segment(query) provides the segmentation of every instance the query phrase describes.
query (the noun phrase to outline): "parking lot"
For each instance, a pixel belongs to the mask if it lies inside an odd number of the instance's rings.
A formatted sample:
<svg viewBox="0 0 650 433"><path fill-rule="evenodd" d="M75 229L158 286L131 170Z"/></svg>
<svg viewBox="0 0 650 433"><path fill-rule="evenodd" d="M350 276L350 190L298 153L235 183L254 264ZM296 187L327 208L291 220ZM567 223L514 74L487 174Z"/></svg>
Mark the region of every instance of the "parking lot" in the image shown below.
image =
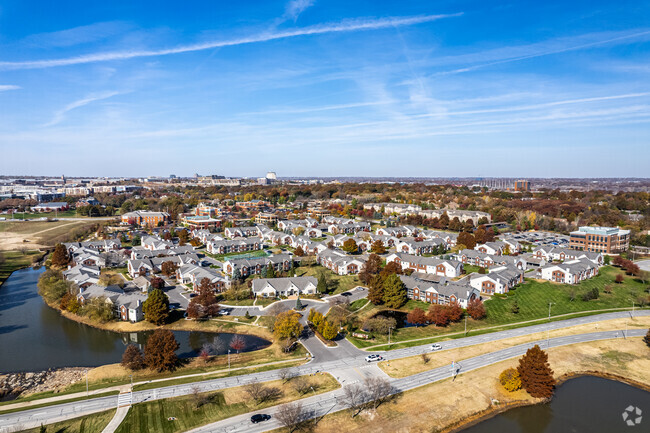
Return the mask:
<svg viewBox="0 0 650 433"><path fill-rule="evenodd" d="M511 234L506 234L501 237L511 239L521 242L533 244L535 246L555 246L567 248L569 247L569 236L556 233L538 231L534 232L526 232Z"/></svg>

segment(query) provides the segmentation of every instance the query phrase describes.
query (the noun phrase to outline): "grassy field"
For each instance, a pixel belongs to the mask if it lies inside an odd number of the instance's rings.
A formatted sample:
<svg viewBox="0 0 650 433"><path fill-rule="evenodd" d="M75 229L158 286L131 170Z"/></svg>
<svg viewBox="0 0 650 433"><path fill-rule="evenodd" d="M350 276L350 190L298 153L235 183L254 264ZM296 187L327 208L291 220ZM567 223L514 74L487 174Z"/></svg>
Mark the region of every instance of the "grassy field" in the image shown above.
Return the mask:
<svg viewBox="0 0 650 433"><path fill-rule="evenodd" d="M296 268L296 276L312 276L318 278L319 273L323 271L328 273L333 283L334 287L330 294L339 294L348 291L361 284L357 275L338 275L321 266L304 266Z"/></svg>
<svg viewBox="0 0 650 433"><path fill-rule="evenodd" d="M5 260L0 260L0 286L9 276L13 272L17 270L31 265L34 261L38 260L42 257L43 253L36 251L26 251L24 252L9 251L0 253Z"/></svg>
<svg viewBox="0 0 650 433"><path fill-rule="evenodd" d="M476 331L485 328L544 318L548 316L549 302L553 302L550 315L555 316L571 313L577 313L614 308L632 308L633 300L639 308L638 298L649 296L643 291L648 287L648 283L644 284L637 278L625 275L623 284L616 284L614 280L617 274L625 274L619 269L609 265L601 268L598 276L574 286L530 279L502 298L495 297L485 302L487 316L484 320L476 321L472 319L467 319L467 328L474 336ZM460 322L444 327L428 326L399 328L392 333L391 341L394 342L431 337L431 341L440 335L458 332L462 333L465 329L465 322ZM376 336L375 340L362 340L349 337L349 341L362 348L387 343L387 336ZM384 308L383 307L374 306L363 309L358 316L361 321ZM584 301L580 296L595 287L599 289L599 299ZM416 301L410 301L400 310L409 311L418 306L426 311L429 304ZM512 312L515 299L519 307L519 313ZM608 294L604 292L605 286L611 286L612 292ZM430 340L425 340L416 344L424 344ZM576 297L571 301L572 294ZM391 348L404 347L397 346Z"/></svg>
<svg viewBox="0 0 650 433"><path fill-rule="evenodd" d="M46 432L67 433L101 433L103 430L113 417L116 411L113 410L96 413L89 416L76 418L52 424L46 426ZM40 427L35 428L22 431L22 433L38 433L41 431Z"/></svg>
<svg viewBox="0 0 650 433"><path fill-rule="evenodd" d="M125 419L117 430L118 433L144 432L151 432L172 433L186 431L192 428L214 422L240 414L299 399L314 394L310 391L308 395L301 395L293 389L292 380L285 382L280 380L263 383L269 387L277 387L282 393L277 399L257 404L251 399L242 387L231 388L216 392L204 393L207 403L197 408L193 395L136 404L132 407ZM340 386L336 380L329 374L322 374L314 376L306 377L313 387L316 394L332 391ZM176 419L170 421L171 416Z"/></svg>
<svg viewBox="0 0 650 433"><path fill-rule="evenodd" d="M52 246L59 242L66 242L78 234L84 233L88 228L96 223L89 219L88 221L68 221L64 220L54 221L32 221L22 222L0 221L0 249L5 250L16 250L22 248L36 249L46 246Z"/></svg>
<svg viewBox="0 0 650 433"><path fill-rule="evenodd" d="M261 250L257 251L249 251L236 253L222 254L216 254L218 255L207 253L207 251L203 251L203 253L215 259L223 262L229 259L240 258L245 258L264 257L268 255L265 250Z"/></svg>

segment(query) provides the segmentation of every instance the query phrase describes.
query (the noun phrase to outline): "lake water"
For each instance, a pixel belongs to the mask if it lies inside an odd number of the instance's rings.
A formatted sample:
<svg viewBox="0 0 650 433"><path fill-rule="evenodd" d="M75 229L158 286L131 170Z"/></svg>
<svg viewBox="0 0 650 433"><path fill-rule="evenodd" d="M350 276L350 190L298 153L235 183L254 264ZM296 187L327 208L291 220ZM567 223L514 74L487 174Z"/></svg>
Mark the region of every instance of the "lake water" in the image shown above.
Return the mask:
<svg viewBox="0 0 650 433"><path fill-rule="evenodd" d="M65 318L55 310L47 306L38 294L37 281L44 269L25 269L14 272L0 288L0 373L45 370L49 368L70 367L90 367L119 362L126 345L130 343L144 344L150 332L118 333L97 329ZM230 342L235 334L181 331L173 331L180 346L178 353L181 357L196 356L203 344L216 342L217 354L226 353ZM242 335L246 344L244 351L258 350L269 345L268 341L258 337L247 335Z"/></svg>
<svg viewBox="0 0 650 433"><path fill-rule="evenodd" d="M650 432L650 393L620 382L589 376L585 376L569 380L559 387L550 403L512 409L462 431L462 433L545 433L568 432L583 433ZM636 407L642 411L641 423L628 426L622 415L630 405L634 408L632 414L628 413L627 420L637 421Z"/></svg>

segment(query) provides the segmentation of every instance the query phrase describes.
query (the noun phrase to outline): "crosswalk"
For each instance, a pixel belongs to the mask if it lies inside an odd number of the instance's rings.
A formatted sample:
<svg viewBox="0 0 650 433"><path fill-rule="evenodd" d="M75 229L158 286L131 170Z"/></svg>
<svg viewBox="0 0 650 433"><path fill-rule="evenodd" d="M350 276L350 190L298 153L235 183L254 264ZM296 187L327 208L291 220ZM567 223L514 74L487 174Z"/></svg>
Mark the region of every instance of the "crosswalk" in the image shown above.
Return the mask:
<svg viewBox="0 0 650 433"><path fill-rule="evenodd" d="M132 404L132 392L119 393L117 403L117 407L131 406Z"/></svg>

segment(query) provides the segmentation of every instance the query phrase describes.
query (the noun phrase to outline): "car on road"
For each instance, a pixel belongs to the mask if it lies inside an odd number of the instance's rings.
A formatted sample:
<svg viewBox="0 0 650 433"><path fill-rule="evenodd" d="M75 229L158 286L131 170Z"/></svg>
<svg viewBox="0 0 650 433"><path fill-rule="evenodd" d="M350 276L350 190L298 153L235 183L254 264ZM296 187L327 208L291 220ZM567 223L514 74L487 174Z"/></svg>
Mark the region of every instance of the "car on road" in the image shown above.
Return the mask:
<svg viewBox="0 0 650 433"><path fill-rule="evenodd" d="M340 294L342 295L340 296L343 296L348 297L353 295L349 292L344 292Z"/></svg>
<svg viewBox="0 0 650 433"><path fill-rule="evenodd" d="M252 416L251 417L251 422L255 424L259 422L261 422L269 420L271 417L270 415L266 414L256 414Z"/></svg>
<svg viewBox="0 0 650 433"><path fill-rule="evenodd" d="M226 316L230 314L229 310L220 310L218 314L221 315Z"/></svg>
<svg viewBox="0 0 650 433"><path fill-rule="evenodd" d="M365 361L368 362L372 362L379 361L383 359L381 356L381 355L376 354L372 354L365 357Z"/></svg>
<svg viewBox="0 0 650 433"><path fill-rule="evenodd" d="M440 345L441 344L435 343L431 346L431 350L433 351L437 351L442 349L442 346Z"/></svg>

